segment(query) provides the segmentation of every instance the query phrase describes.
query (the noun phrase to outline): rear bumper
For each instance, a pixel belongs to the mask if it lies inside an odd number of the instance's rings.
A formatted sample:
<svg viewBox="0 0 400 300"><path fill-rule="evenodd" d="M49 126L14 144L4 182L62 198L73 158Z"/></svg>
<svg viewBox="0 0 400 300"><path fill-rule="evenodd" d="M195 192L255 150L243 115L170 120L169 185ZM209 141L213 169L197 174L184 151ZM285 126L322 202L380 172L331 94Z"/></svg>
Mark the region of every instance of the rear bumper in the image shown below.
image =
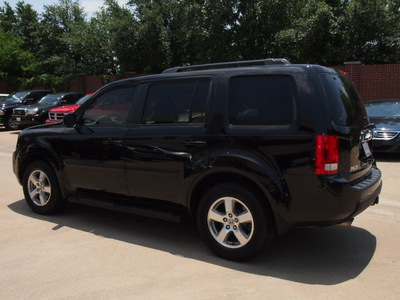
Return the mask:
<svg viewBox="0 0 400 300"><path fill-rule="evenodd" d="M382 188L382 176L381 172L376 166L372 166L370 170L359 179L351 181L341 176L322 176L318 177L314 176L314 182L311 175L295 176L288 179L291 181L296 181L296 184L290 184L288 185L294 187L291 191L292 198L290 208L283 214L281 214L282 218L290 225L314 225L319 226L337 224L351 219L365 210L370 206L378 202L378 198ZM309 184L311 180L314 184Z"/></svg>
<svg viewBox="0 0 400 300"><path fill-rule="evenodd" d="M382 176L381 172L378 168L374 166L366 176L360 181L354 184L351 188L356 195L360 195L361 199L359 200L355 209L349 217L353 217L360 213L366 209L370 206L378 203L378 198L382 188Z"/></svg>

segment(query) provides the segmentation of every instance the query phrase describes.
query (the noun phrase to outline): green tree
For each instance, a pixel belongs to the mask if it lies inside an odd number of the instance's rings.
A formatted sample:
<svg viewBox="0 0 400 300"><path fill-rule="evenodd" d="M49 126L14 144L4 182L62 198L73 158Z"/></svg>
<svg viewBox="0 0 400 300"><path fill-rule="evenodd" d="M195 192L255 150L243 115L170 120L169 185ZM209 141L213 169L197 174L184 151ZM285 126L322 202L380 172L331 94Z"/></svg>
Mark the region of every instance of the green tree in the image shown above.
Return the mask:
<svg viewBox="0 0 400 300"><path fill-rule="evenodd" d="M107 24L101 17L93 18L88 22L77 25L62 39L69 45L70 51L76 56L80 58L76 60L76 71L78 74L93 75L98 75L113 74L117 73L117 67L111 45L111 40L107 26Z"/></svg>
<svg viewBox="0 0 400 300"><path fill-rule="evenodd" d="M9 4L8 2L4 2L4 7L0 7L0 29L4 32L13 32L17 19L15 13L13 9Z"/></svg>
<svg viewBox="0 0 400 300"><path fill-rule="evenodd" d="M124 73L130 71L139 71L137 64L138 59L137 48L138 33L137 32L137 22L129 8L120 6L116 0L104 0L105 7L96 15L96 19L102 24L102 33L107 41L102 42L108 47L108 52L111 57L110 61L114 65L109 67L112 73Z"/></svg>
<svg viewBox="0 0 400 300"><path fill-rule="evenodd" d="M38 15L31 5L20 1L13 9L6 1L0 9L0 26L3 42L2 49L13 46L18 50L2 59L2 76L16 76L28 84L37 84L55 86L73 77L83 74L122 74L126 72L155 73L172 66L271 57L285 57L296 63L317 63L325 65L338 65L347 60L359 60L364 63L400 63L400 2L391 0L221 0L129 0L130 7L119 5L117 0L104 0L104 7L93 17L88 19L78 0L59 0L57 4L46 6L43 14Z"/></svg>
<svg viewBox="0 0 400 300"><path fill-rule="evenodd" d="M364 63L392 63L399 62L400 46L400 4L398 1L382 0L354 0L349 2L343 13L339 18L341 31L343 40L343 46L342 51L343 55L342 60L359 60Z"/></svg>
<svg viewBox="0 0 400 300"><path fill-rule="evenodd" d="M17 3L15 11L16 21L13 32L19 35L23 38L25 47L30 50L33 54L37 53L39 48L37 47L38 45L36 41L38 32L38 27L39 21L37 11L33 10L32 5L26 4L22 1Z"/></svg>
<svg viewBox="0 0 400 300"><path fill-rule="evenodd" d="M277 47L276 40L276 34L288 27L298 18L294 13L297 13L298 7L297 8L298 1L282 0L252 0L250 1L238 1L237 18L235 34L238 51L244 59L254 59L268 57L287 56L283 48Z"/></svg>
<svg viewBox="0 0 400 300"><path fill-rule="evenodd" d="M165 68L171 66L171 54L168 25L171 19L170 3L175 0L133 0L128 2L135 7L134 15L136 20L138 20L135 57L131 57L135 61L134 66L140 72L144 72L153 73L162 71Z"/></svg>
<svg viewBox="0 0 400 300"><path fill-rule="evenodd" d="M325 3L317 0L309 0L299 11L299 16L295 18L291 26L282 30L275 35L275 42L278 48L285 49L286 55L292 62L311 63L316 63L326 65L330 64L330 51L332 51L332 44L335 39L335 35L337 24L334 18L333 12L331 7Z"/></svg>
<svg viewBox="0 0 400 300"><path fill-rule="evenodd" d="M41 17L41 20L38 26L38 37L36 40L38 44L38 51L36 55L42 64L42 70L43 74L48 74L53 76L41 76L50 80L55 80L59 83L61 79L68 79L80 74L81 56L79 53L75 53L68 43L69 39L69 34L73 31L75 27L84 25L85 21L85 15L83 10L80 6L78 1L70 0L60 0L58 5L45 6L45 10ZM83 39L81 42L86 43Z"/></svg>
<svg viewBox="0 0 400 300"><path fill-rule="evenodd" d="M24 79L33 76L38 72L38 63L34 56L31 52L24 49L24 41L18 36L11 33L0 30L0 78L9 82L16 90L19 86L19 84L23 83Z"/></svg>

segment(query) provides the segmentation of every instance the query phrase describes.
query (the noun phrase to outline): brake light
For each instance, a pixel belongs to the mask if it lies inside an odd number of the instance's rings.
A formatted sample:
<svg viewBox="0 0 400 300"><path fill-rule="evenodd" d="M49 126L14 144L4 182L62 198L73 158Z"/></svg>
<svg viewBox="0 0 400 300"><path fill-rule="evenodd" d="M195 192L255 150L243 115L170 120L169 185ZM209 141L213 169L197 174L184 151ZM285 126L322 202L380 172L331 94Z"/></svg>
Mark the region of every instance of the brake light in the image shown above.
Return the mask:
<svg viewBox="0 0 400 300"><path fill-rule="evenodd" d="M315 174L320 175L329 175L338 173L339 155L339 138L335 136L327 135L318 135L316 141L316 146L315 169Z"/></svg>

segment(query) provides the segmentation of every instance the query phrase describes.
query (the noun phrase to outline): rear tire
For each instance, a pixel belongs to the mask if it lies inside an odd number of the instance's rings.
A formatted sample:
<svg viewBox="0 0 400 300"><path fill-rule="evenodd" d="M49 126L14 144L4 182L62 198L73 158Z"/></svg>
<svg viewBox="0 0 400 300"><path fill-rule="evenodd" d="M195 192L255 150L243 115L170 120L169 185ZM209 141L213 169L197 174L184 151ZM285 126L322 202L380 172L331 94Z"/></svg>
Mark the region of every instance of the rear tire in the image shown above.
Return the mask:
<svg viewBox="0 0 400 300"><path fill-rule="evenodd" d="M230 183L226 183L216 185L206 192L202 198L197 211L197 224L200 234L205 242L217 255L230 260L242 260L247 259L257 254L270 239L273 235L273 231L270 225L271 223L267 218L268 215L261 204L260 199L246 188L236 184Z"/></svg>
<svg viewBox="0 0 400 300"><path fill-rule="evenodd" d="M23 177L23 188L25 199L28 204L33 211L40 214L50 214L56 212L64 206L65 202L61 194L56 175L50 165L42 161L35 161L28 166L25 171Z"/></svg>

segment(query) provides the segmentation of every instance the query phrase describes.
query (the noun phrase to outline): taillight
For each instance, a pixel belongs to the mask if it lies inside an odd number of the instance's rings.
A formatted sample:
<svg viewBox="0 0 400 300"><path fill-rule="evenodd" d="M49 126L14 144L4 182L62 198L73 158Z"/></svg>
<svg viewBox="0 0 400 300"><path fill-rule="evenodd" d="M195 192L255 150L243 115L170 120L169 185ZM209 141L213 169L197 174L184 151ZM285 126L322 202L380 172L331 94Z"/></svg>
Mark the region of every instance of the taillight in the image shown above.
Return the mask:
<svg viewBox="0 0 400 300"><path fill-rule="evenodd" d="M339 157L339 138L335 136L327 135L318 135L316 141L316 146L315 169L315 174L320 175L329 175L338 173Z"/></svg>

